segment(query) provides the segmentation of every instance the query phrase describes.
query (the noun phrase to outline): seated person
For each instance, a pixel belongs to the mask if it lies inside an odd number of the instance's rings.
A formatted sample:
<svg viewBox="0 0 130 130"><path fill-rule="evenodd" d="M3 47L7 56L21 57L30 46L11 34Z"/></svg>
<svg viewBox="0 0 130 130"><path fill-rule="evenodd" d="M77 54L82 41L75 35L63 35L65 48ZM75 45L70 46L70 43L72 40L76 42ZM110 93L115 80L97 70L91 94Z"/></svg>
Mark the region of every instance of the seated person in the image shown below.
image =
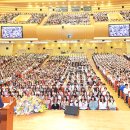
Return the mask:
<svg viewBox="0 0 130 130"><path fill-rule="evenodd" d="M99 110L107 110L107 101L106 101L104 96L102 95L100 100L99 101Z"/></svg>
<svg viewBox="0 0 130 130"><path fill-rule="evenodd" d="M64 97L64 98L61 102L61 109L65 110L65 107L68 106L69 106L69 102L67 98L68 97Z"/></svg>
<svg viewBox="0 0 130 130"><path fill-rule="evenodd" d="M58 103L58 99L54 99L54 100L52 104L51 109L58 110L60 107Z"/></svg>
<svg viewBox="0 0 130 130"><path fill-rule="evenodd" d="M88 103L84 96L82 96L81 100L79 102L79 108L80 110L84 110L88 109Z"/></svg>
<svg viewBox="0 0 130 130"><path fill-rule="evenodd" d="M109 110L116 110L116 104L113 97L112 95L108 101L108 106Z"/></svg>
<svg viewBox="0 0 130 130"><path fill-rule="evenodd" d="M98 108L98 101L96 101L96 99L93 95L89 103L89 109L92 110L97 110Z"/></svg>

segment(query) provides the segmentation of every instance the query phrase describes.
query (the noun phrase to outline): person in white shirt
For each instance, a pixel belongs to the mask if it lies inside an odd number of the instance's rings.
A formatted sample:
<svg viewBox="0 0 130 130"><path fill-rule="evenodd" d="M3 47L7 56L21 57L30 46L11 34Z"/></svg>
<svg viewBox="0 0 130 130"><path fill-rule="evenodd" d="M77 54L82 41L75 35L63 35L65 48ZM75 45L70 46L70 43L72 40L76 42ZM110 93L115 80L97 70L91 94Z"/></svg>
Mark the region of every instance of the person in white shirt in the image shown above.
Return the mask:
<svg viewBox="0 0 130 130"><path fill-rule="evenodd" d="M79 109L82 110L87 110L88 108L88 103L84 96L83 96L81 100L79 102Z"/></svg>
<svg viewBox="0 0 130 130"><path fill-rule="evenodd" d="M102 95L104 95L105 96L107 92L108 92L106 87L104 87L104 92L103 90Z"/></svg>
<svg viewBox="0 0 130 130"><path fill-rule="evenodd" d="M75 97L74 102L74 106L78 107L79 105L78 101L78 97Z"/></svg>
<svg viewBox="0 0 130 130"><path fill-rule="evenodd" d="M107 106L108 108L107 101L104 99L106 98L102 95L100 100L99 101L99 110L107 110L108 109Z"/></svg>
<svg viewBox="0 0 130 130"><path fill-rule="evenodd" d="M74 102L75 98L76 97L72 96L70 102L69 106L70 104L70 106L74 106Z"/></svg>
<svg viewBox="0 0 130 130"><path fill-rule="evenodd" d="M116 104L114 100L113 96L110 96L110 99L108 101L108 106L109 110L116 110Z"/></svg>
<svg viewBox="0 0 130 130"><path fill-rule="evenodd" d="M68 97L64 97L61 102L61 108L65 110L65 107L68 106L69 106L69 102L67 98Z"/></svg>
<svg viewBox="0 0 130 130"><path fill-rule="evenodd" d="M126 87L125 87L123 91L126 96L126 103L128 103L128 94L130 90L130 88L128 88L128 84L125 84Z"/></svg>
<svg viewBox="0 0 130 130"><path fill-rule="evenodd" d="M128 88L128 84L124 85L126 86L123 91L124 93L124 94L128 95L128 93L130 90L130 88Z"/></svg>

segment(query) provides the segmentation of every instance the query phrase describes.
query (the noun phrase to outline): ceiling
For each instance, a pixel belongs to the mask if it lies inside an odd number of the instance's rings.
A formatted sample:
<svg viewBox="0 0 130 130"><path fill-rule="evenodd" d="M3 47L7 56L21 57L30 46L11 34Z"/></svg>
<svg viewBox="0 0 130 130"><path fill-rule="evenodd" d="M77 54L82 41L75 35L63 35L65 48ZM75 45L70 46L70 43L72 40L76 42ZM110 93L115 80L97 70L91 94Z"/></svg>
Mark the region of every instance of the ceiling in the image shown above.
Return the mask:
<svg viewBox="0 0 130 130"><path fill-rule="evenodd" d="M90 5L92 6L96 4L97 5L106 4L110 3L114 5L115 4L130 4L130 0L18 0L20 1L16 0L0 0L0 6L6 6L21 7L27 7L31 5L32 6L37 6L41 7L47 5L47 6L51 5L55 6L60 5Z"/></svg>

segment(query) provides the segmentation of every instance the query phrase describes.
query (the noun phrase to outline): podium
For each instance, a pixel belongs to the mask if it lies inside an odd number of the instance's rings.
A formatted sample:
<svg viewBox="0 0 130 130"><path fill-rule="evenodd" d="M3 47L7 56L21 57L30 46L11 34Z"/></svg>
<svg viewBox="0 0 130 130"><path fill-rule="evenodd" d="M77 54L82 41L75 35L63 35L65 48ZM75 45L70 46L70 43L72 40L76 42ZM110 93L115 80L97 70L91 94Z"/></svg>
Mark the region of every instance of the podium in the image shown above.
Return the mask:
<svg viewBox="0 0 130 130"><path fill-rule="evenodd" d="M16 99L12 97L2 97L3 104L4 103L8 103L5 107L1 108L0 109L0 130L13 130L13 120L14 110L14 106L16 106Z"/></svg>
<svg viewBox="0 0 130 130"><path fill-rule="evenodd" d="M130 109L130 97L128 97L128 105Z"/></svg>

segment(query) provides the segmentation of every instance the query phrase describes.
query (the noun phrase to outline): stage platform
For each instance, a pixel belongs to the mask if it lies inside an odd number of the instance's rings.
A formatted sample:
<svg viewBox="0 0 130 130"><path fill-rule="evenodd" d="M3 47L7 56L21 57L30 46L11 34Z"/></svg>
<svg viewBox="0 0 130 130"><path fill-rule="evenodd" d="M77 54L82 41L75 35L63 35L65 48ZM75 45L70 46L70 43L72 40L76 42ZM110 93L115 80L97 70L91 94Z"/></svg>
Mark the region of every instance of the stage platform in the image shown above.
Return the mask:
<svg viewBox="0 0 130 130"><path fill-rule="evenodd" d="M68 116L64 115L64 111L60 110L48 110L43 113L35 114L34 114L26 116L14 116L14 130L130 130L130 111L89 111L80 111L79 115L78 117L72 116Z"/></svg>

